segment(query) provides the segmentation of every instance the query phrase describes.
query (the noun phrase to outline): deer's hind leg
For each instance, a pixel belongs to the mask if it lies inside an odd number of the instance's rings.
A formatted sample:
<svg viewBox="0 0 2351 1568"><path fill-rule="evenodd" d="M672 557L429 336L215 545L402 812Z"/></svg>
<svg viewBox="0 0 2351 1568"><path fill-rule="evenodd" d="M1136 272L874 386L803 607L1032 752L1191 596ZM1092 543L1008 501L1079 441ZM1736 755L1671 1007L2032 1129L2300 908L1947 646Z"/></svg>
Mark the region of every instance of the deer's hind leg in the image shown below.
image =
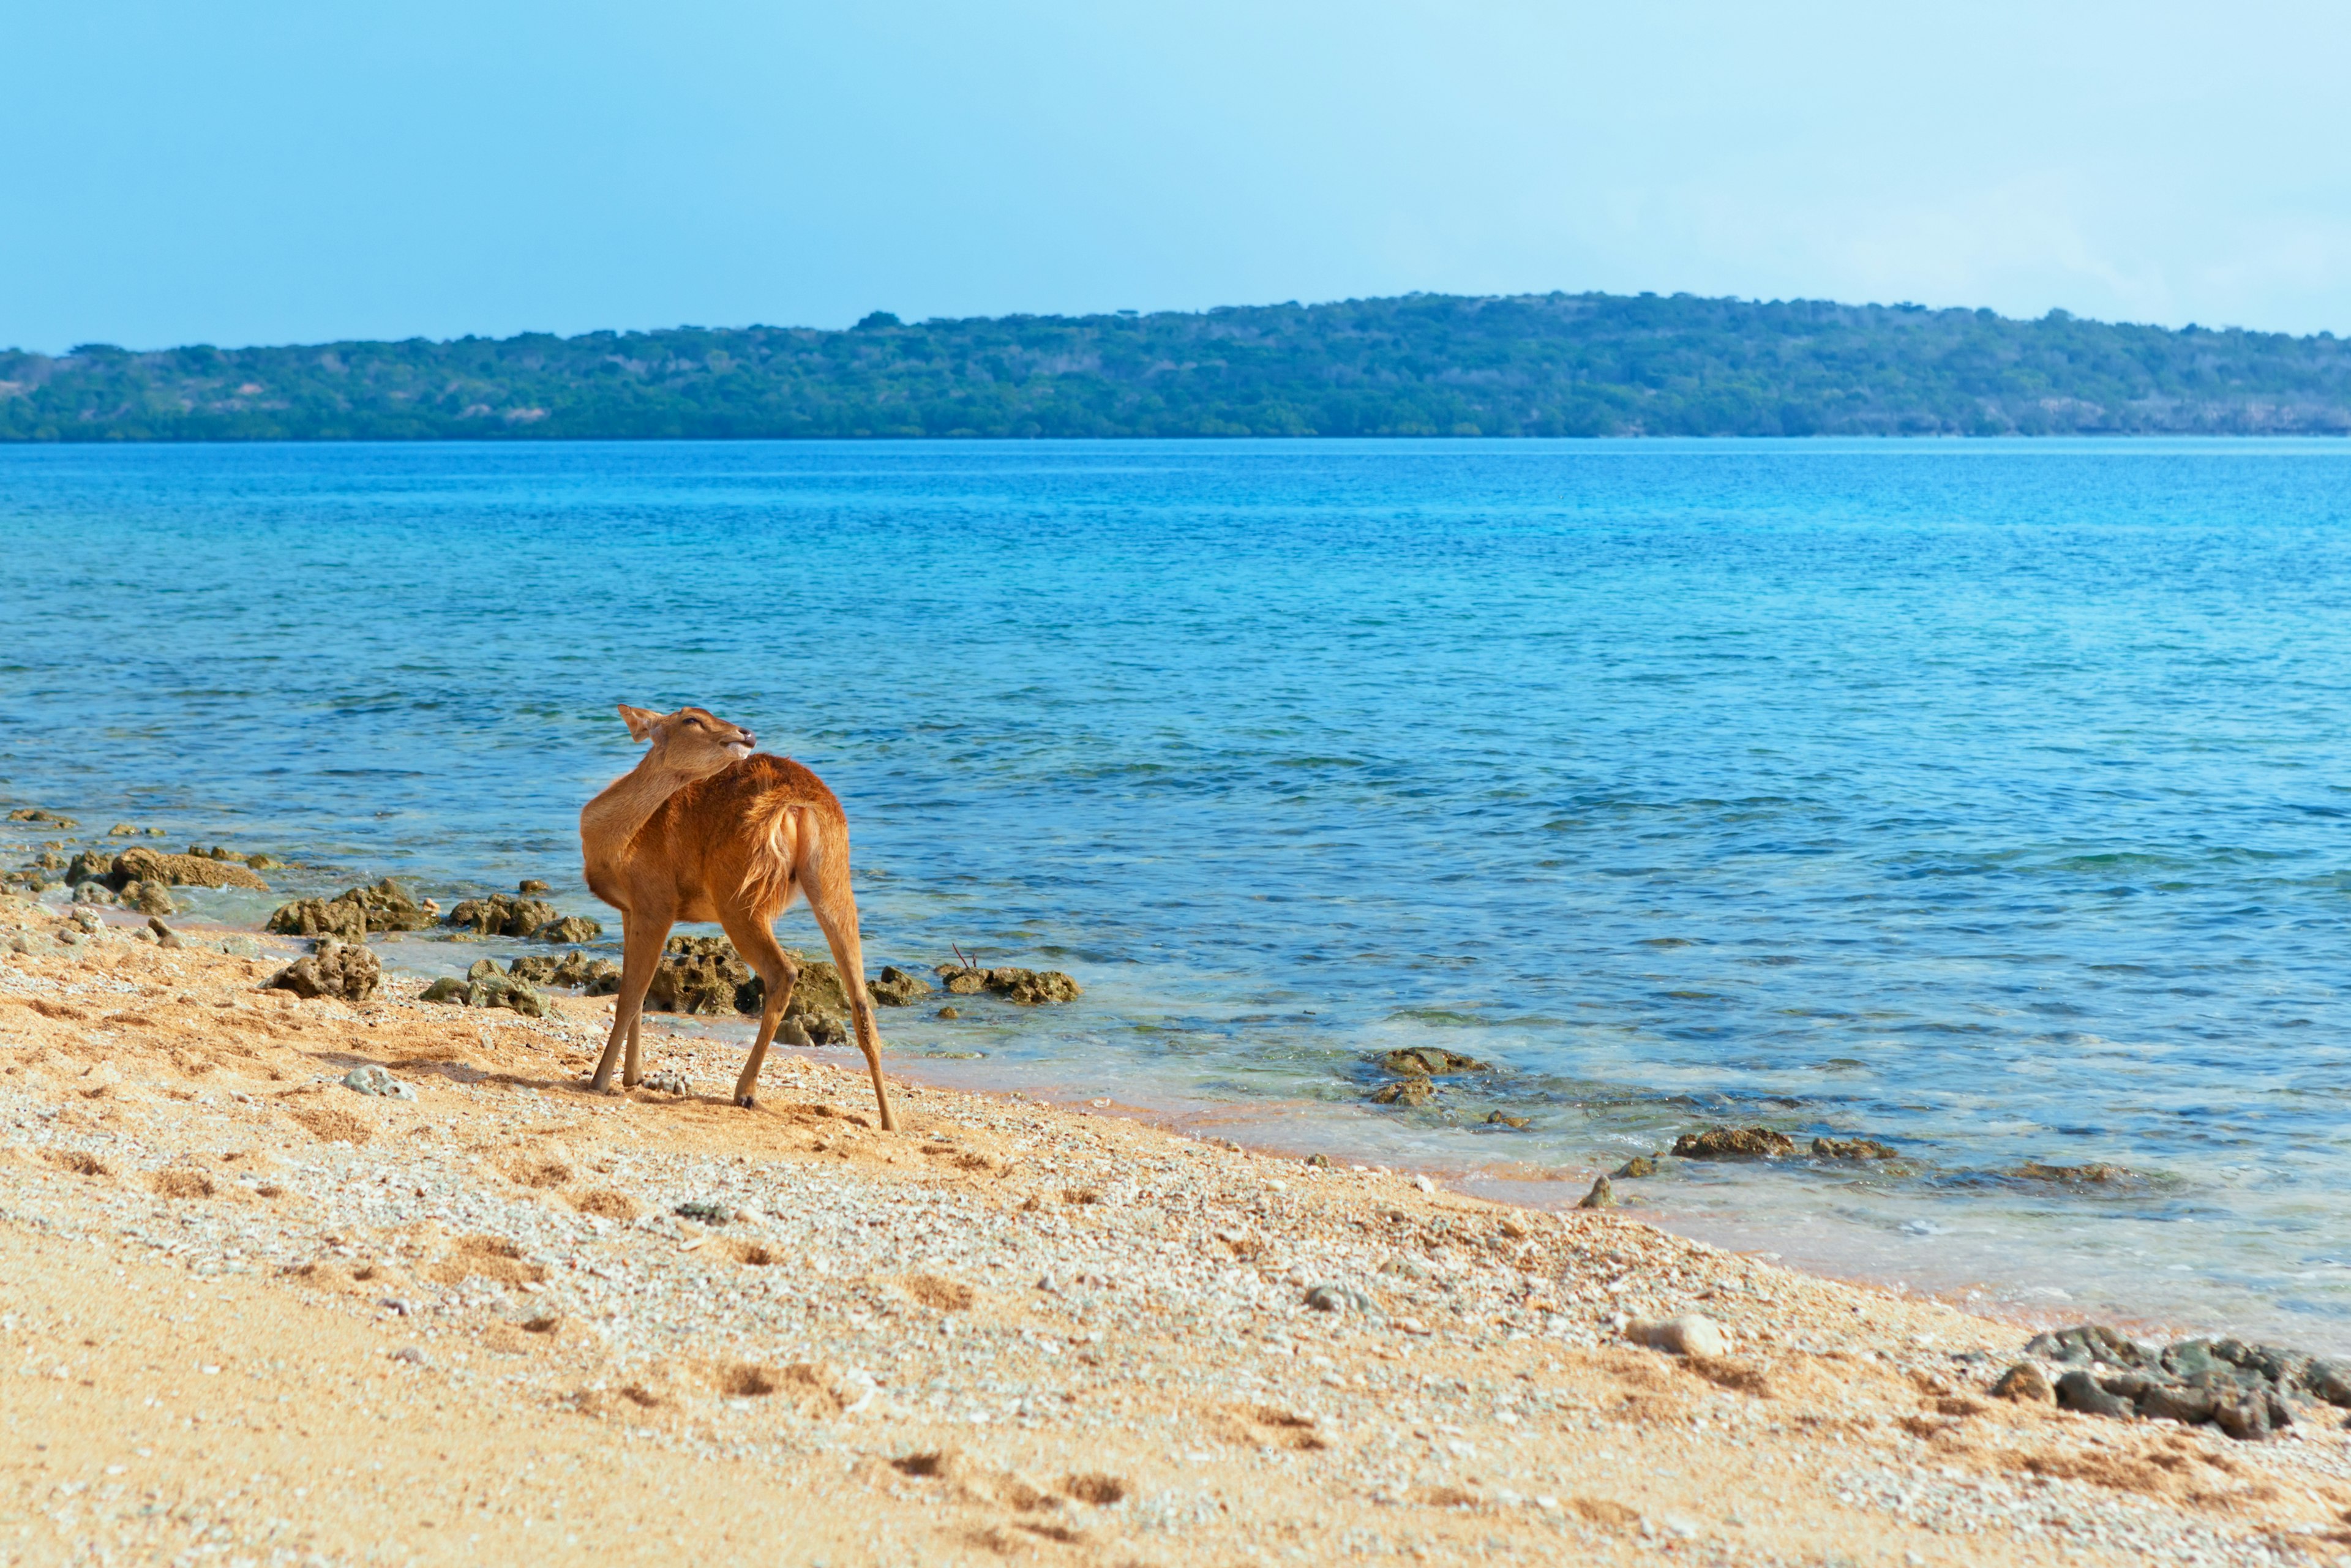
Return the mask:
<svg viewBox="0 0 2351 1568"><path fill-rule="evenodd" d="M758 1032L735 1091L735 1103L746 1108L756 1106L756 1088L765 1056L778 1028L798 976L798 967L777 942L768 922L726 910L720 922L739 955L763 979L765 997Z"/></svg>
<svg viewBox="0 0 2351 1568"><path fill-rule="evenodd" d="M802 884L810 909L826 936L850 1006L856 1041L868 1064L883 1130L894 1131L897 1125L882 1069L882 1043L874 1010L863 979L861 939L856 908L849 884L845 852L822 863Z"/></svg>
<svg viewBox="0 0 2351 1568"><path fill-rule="evenodd" d="M623 1076L624 1086L634 1086L638 1077L638 1029L643 1000L658 964L672 922L623 914L623 973L616 998L612 1030L590 1085L592 1092L609 1092L612 1073L625 1044L627 1051L627 1069Z"/></svg>

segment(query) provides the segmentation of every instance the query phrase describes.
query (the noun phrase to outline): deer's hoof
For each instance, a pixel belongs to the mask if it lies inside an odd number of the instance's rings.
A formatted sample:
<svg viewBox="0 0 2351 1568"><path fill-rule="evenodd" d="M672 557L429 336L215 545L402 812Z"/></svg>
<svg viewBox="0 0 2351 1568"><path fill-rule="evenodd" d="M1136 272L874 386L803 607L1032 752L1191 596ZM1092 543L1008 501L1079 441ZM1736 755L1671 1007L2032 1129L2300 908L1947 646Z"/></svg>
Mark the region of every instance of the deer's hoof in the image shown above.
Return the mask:
<svg viewBox="0 0 2351 1568"><path fill-rule="evenodd" d="M747 1109L755 1109L757 1105L756 1096L752 1094L742 1094L736 1097L736 1103L739 1107Z"/></svg>

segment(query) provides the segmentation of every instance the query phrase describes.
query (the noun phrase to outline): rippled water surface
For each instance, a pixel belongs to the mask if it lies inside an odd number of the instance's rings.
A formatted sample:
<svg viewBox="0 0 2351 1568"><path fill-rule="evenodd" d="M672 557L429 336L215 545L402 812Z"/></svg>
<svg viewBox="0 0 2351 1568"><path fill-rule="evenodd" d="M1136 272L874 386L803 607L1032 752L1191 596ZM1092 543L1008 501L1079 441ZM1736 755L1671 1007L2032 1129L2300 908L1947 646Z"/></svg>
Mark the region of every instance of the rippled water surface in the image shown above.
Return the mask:
<svg viewBox="0 0 2351 1568"><path fill-rule="evenodd" d="M1280 1146L1419 1162L1543 1201L1572 1200L1593 1169L1722 1121L1890 1141L1896 1166L1677 1166L1624 1193L1678 1226L1809 1264L2074 1313L2110 1310L2351 1349L2351 448L2340 444L1229 443L590 445L0 449L0 794L301 859L300 890L396 872L442 897L542 875L583 911L573 824L580 800L634 758L611 705L704 703L817 768L851 808L871 961L936 962L954 940L990 960L1068 967L1089 992L1066 1010L884 1013L893 1048L935 1076L1121 1097ZM1431 1043L1494 1063L1417 1112L1366 1106L1374 1052ZM2101 1184L2018 1176L2027 1162L2124 1167ZM214 895L208 912L251 921L261 909Z"/></svg>

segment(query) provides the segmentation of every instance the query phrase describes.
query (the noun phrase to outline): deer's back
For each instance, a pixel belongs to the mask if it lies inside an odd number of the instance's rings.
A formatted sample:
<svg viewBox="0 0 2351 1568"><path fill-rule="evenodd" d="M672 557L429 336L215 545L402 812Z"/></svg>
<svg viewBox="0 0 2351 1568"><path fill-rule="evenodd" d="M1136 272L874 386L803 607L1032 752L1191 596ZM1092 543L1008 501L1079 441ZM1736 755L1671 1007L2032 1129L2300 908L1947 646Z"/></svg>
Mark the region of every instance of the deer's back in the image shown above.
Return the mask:
<svg viewBox="0 0 2351 1568"><path fill-rule="evenodd" d="M759 752L681 789L658 806L631 843L632 882L641 883L649 877L668 883L677 902L677 920L716 920L716 905L738 892L756 861L772 853L770 840L778 815L795 806L812 808L828 821L846 821L837 798L810 769L793 760Z"/></svg>

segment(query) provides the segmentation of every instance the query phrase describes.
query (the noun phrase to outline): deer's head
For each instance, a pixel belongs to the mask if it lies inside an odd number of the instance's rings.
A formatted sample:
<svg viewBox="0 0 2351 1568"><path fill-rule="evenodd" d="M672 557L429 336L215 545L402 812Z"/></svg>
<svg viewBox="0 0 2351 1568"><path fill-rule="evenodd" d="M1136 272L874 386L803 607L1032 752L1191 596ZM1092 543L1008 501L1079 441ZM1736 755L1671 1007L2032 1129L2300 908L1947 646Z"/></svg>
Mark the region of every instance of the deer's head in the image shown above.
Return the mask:
<svg viewBox="0 0 2351 1568"><path fill-rule="evenodd" d="M701 707L688 706L666 715L622 704L617 709L633 738L650 743L645 762L663 770L695 779L712 775L751 754L757 738L750 731L720 718Z"/></svg>

